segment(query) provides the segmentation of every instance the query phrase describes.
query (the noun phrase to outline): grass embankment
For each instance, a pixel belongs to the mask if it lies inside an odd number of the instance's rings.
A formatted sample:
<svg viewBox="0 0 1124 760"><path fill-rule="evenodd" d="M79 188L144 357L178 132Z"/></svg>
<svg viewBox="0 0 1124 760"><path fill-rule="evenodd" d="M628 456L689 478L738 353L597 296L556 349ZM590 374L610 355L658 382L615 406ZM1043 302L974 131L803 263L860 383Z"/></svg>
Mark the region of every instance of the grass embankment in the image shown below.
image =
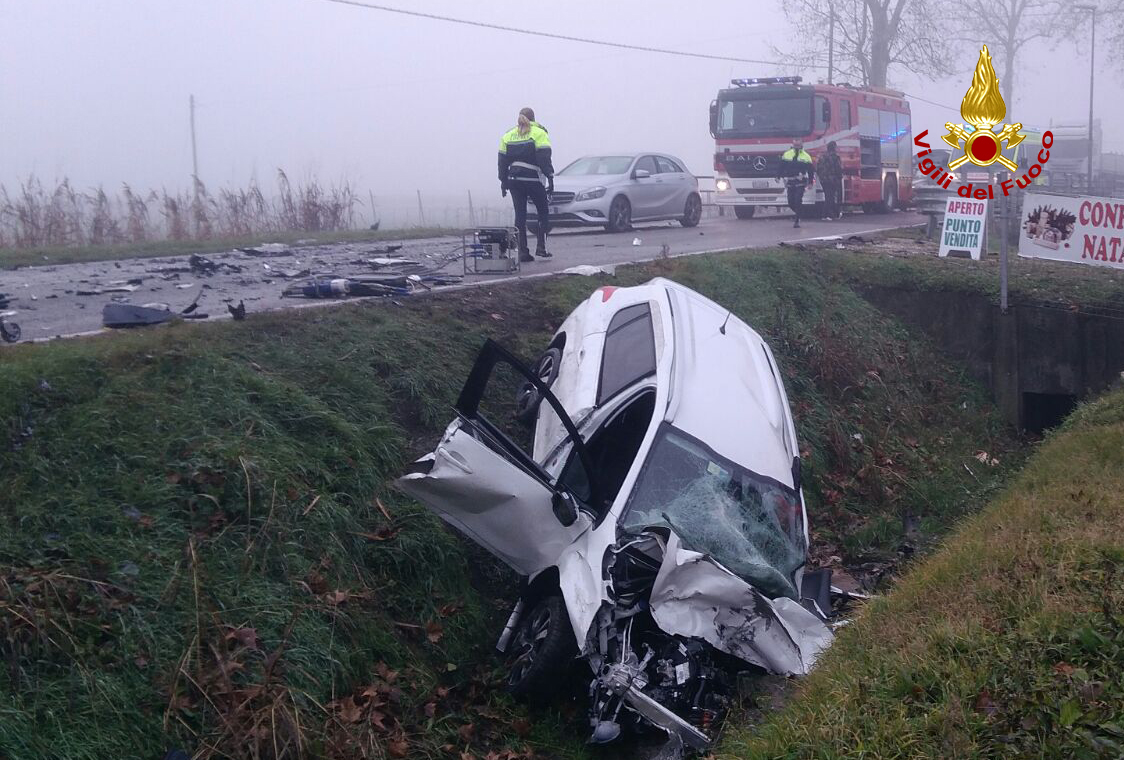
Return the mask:
<svg viewBox="0 0 1124 760"><path fill-rule="evenodd" d="M1124 756L1124 477L1124 391L1117 391L1078 410L1039 450L1009 490L982 513L961 523L942 549L913 569L888 596L872 602L844 632L788 709L758 728L732 730L719 754L731 758L1119 758Z"/></svg>
<svg viewBox="0 0 1124 760"><path fill-rule="evenodd" d="M253 247L269 242L289 244L295 247L302 241L301 245L321 245L335 243L367 243L418 239L453 234L460 231L437 227L415 227L399 230L355 230L318 233L298 232L266 233L252 237L199 240L170 240L141 243L74 247L45 247L21 249L0 249L0 270L9 270L27 266L50 265L83 262L93 262L220 252L242 247Z"/></svg>
<svg viewBox="0 0 1124 760"><path fill-rule="evenodd" d="M708 294L759 328L774 347L785 373L807 462L807 493L818 555L886 566L985 501L1019 460L1018 449L980 388L923 342L869 306L843 280L825 275L817 256L753 253L666 261L620 270L617 279L573 278L445 294L430 298L253 316L243 323L184 325L81 341L14 347L1 353L0 550L0 747L11 759L153 757L172 745L218 757L343 757L455 757L460 751L582 755L582 715L528 714L498 694L500 673L490 651L512 592L511 577L424 511L385 488L410 457L433 447L479 343L489 335L532 358L567 313L600 283L632 284L662 273ZM993 468L974 459L981 449L1001 462Z"/></svg>
<svg viewBox="0 0 1124 760"><path fill-rule="evenodd" d="M911 228L886 233L880 237L884 242L870 247L871 251L882 255L839 255L832 258L855 282L872 285L900 285L906 282L919 289L973 292L989 296L998 304L1000 288L998 248L994 241L990 248L990 254L979 261L955 258L940 259L933 255L920 255L924 250L936 251L936 242L918 242L924 236ZM1124 311L1124 272L1116 268L1078 265L1041 259L1019 258L1016 245L1009 248L1009 297L1011 303L1051 303L1082 307L1111 307ZM894 252L895 243L903 255L885 256Z"/></svg>

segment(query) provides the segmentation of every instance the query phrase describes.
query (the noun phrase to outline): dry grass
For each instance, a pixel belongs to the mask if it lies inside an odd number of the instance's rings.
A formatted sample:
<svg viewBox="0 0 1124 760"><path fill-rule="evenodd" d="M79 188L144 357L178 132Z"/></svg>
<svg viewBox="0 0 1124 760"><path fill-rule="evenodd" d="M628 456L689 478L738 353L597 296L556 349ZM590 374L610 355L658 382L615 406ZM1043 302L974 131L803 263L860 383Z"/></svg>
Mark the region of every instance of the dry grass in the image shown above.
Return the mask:
<svg viewBox="0 0 1124 760"><path fill-rule="evenodd" d="M80 193L65 178L51 188L32 175L14 191L0 185L0 249L97 246L165 240L177 241L243 237L265 233L288 232L313 233L353 229L355 207L363 204L348 181L325 187L314 179L293 185L283 170L278 172L279 196L268 200L254 181L247 188L221 189L213 196L202 182L196 181L192 193L160 191L136 192L127 183L118 194L107 193L102 186Z"/></svg>

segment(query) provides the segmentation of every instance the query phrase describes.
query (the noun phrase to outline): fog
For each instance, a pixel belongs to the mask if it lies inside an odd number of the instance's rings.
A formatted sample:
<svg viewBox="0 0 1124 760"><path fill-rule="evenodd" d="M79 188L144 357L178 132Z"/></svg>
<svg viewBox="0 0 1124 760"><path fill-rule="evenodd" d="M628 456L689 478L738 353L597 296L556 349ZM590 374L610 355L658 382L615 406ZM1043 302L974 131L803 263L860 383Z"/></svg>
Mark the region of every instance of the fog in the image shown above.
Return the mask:
<svg viewBox="0 0 1124 760"><path fill-rule="evenodd" d="M502 206L494 169L498 140L523 105L533 106L552 135L558 167L587 153L648 149L678 154L696 174L711 174L713 146L707 127L707 105L731 77L800 73L813 82L825 72L690 59L530 37L312 0L0 0L0 181L10 187L33 173L46 182L68 176L77 187L186 188L192 169L187 97L196 95L199 175L209 186L242 185L254 177L269 191L280 166L294 179L349 180L365 199L369 190L387 206L416 207L416 190L431 207L458 203L471 191L478 205ZM703 53L771 60L792 34L776 2L713 0L679 3L627 0L521 4L440 0L386 0L387 5L557 33ZM1055 49L1043 41L1027 48L1008 118L1033 126L1087 121L1089 49L1066 42ZM912 100L915 131L961 120L957 111L978 56L978 42L966 39L955 76L936 83L898 71L892 84L952 109ZM1096 92L1097 114L1104 126L1104 150L1124 150L1124 87L1102 66Z"/></svg>

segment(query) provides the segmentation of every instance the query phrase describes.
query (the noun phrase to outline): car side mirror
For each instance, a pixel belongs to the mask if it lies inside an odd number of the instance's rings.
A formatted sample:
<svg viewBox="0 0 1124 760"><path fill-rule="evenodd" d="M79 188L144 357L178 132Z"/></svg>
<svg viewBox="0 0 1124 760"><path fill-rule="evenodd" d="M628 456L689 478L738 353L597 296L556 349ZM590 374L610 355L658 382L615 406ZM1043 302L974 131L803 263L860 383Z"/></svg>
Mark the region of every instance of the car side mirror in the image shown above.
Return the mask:
<svg viewBox="0 0 1124 760"><path fill-rule="evenodd" d="M633 173L633 179L645 179L651 177L651 171L644 169L636 169Z"/></svg>
<svg viewBox="0 0 1124 760"><path fill-rule="evenodd" d="M553 494L552 501L552 508L556 518L563 527L569 527L575 523L577 519L577 510L572 497L568 492L557 491Z"/></svg>

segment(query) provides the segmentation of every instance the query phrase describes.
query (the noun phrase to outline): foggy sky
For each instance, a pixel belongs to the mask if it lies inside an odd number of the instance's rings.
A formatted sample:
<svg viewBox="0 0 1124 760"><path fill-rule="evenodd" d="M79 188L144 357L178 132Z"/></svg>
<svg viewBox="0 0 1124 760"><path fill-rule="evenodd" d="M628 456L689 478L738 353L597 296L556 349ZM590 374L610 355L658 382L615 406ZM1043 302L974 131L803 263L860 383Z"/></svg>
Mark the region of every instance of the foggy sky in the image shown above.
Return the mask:
<svg viewBox="0 0 1124 760"><path fill-rule="evenodd" d="M192 174L187 96L196 95L200 177L210 186L243 185L253 176L270 189L277 166L295 178L348 179L365 194L459 194L469 189L498 204L495 157L498 140L523 105L532 105L551 132L558 168L585 153L654 149L681 156L695 174L712 174L713 143L708 132L708 104L731 77L795 73L769 67L693 60L526 37L310 0L0 0L0 181L10 187L33 172L46 182L68 175L77 186L186 188ZM389 5L571 35L717 54L772 59L771 45L782 47L791 33L774 1L699 0L675 3L632 0L510 3L493 0L384 0ZM1026 49L1016 103L1008 102L1008 117L1032 125L1085 122L1088 105L1088 50L1066 43L1056 49L1040 43ZM978 56L978 44L966 46L956 76L936 84L897 72L893 85L958 109ZM1104 121L1104 150L1124 150L1124 87L1103 69L1097 84L1097 116ZM913 101L914 131L939 129L946 120L961 121L957 112ZM811 81L823 72L802 72Z"/></svg>

